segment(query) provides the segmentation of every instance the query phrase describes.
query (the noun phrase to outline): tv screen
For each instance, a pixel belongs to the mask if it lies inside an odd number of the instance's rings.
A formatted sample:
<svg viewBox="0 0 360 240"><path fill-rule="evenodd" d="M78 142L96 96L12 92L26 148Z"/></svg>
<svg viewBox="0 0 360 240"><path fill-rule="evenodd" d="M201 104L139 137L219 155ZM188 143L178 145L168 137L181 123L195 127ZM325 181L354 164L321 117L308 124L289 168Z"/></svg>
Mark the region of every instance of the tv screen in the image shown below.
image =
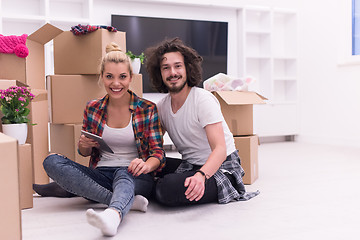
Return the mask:
<svg viewBox="0 0 360 240"><path fill-rule="evenodd" d="M184 43L193 48L203 57L203 78L204 80L220 72L227 73L227 60L228 38L228 22L189 20L148 17L113 15L111 17L111 25L119 31L126 32L126 48L137 55L141 54L147 48L157 44L167 38L179 37ZM143 76L143 93L149 93L157 92L152 87L144 65L142 65L140 72Z"/></svg>

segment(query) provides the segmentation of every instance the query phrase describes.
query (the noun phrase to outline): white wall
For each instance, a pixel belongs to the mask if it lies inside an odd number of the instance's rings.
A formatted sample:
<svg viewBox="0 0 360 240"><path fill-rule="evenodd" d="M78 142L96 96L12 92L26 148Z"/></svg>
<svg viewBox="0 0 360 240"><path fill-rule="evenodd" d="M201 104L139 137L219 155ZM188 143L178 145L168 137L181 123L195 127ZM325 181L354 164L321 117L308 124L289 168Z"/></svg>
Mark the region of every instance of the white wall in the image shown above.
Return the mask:
<svg viewBox="0 0 360 240"><path fill-rule="evenodd" d="M301 141L322 143L356 145L360 147L360 88L360 65L341 65L345 51L349 49L351 42L345 36L350 34L351 0L303 0L299 1L279 0L266 0L220 1L197 1L197 5L183 5L163 4L167 1L149 1L153 3L134 3L127 1L101 1L95 0L93 20L97 23L110 24L110 14L117 14L197 19L222 20L229 22L229 61L228 74L238 74L237 68L236 19L236 7L251 5L259 5L293 9L298 11L299 72L298 70L300 93L300 133L296 140ZM188 3L195 1L182 1ZM220 4L226 7L219 7Z"/></svg>
<svg viewBox="0 0 360 240"><path fill-rule="evenodd" d="M352 145L360 146L360 96L359 92L360 88L360 65L342 65L344 55L350 56L351 44L351 0L319 1L303 0L300 10L301 16L299 23L300 48L299 55L300 60L299 75L301 92L301 131L298 139L302 141L321 142Z"/></svg>
<svg viewBox="0 0 360 240"><path fill-rule="evenodd" d="M111 25L111 14L116 14L146 16L191 19L229 21L229 42L228 73L232 75L238 75L237 16L237 8L249 5L258 5L292 9L298 11L298 44L299 54L298 75L300 91L300 133L296 140L310 142L355 145L360 147L360 82L360 59L353 65L353 60L350 56L351 39L349 37L351 33L351 0L220 0L136 0L132 1L112 0L93 0L91 8L94 12L89 16L91 24L102 25ZM19 3L25 0L15 0Z"/></svg>

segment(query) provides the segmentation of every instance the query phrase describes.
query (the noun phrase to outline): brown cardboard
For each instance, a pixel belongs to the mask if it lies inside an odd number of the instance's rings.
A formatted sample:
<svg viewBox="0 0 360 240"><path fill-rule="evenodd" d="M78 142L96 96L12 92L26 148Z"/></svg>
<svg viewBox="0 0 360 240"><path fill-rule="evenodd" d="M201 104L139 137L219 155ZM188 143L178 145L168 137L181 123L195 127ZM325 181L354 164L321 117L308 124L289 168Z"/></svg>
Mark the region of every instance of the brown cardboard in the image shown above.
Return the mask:
<svg viewBox="0 0 360 240"><path fill-rule="evenodd" d="M49 92L50 120L51 123L64 124L82 123L84 111L87 102L91 100L103 97L106 93L104 87L98 85L98 75L51 75L47 77L47 83Z"/></svg>
<svg viewBox="0 0 360 240"><path fill-rule="evenodd" d="M82 124L50 124L50 148L52 153L58 153L63 155L70 159L83 165L88 166L89 161L89 157L84 157L78 154L77 149L77 144L81 134Z"/></svg>
<svg viewBox="0 0 360 240"><path fill-rule="evenodd" d="M32 88L39 89L45 89L45 62L44 45L55 37L63 31L55 27L50 24L46 24L40 28L36 31L27 37L26 44L29 50L29 54L26 58L22 58L18 57L14 54L4 54L0 53L0 78L9 79L15 79L27 84Z"/></svg>
<svg viewBox="0 0 360 240"><path fill-rule="evenodd" d="M126 32L111 32L105 29L98 29L96 31L83 35L75 36L72 32L66 31L54 38L54 71L56 75L60 75L95 74L99 74L99 66L102 58L105 54L106 45L112 42L118 43L123 52L126 52Z"/></svg>
<svg viewBox="0 0 360 240"><path fill-rule="evenodd" d="M1 79L0 80L0 89L5 90L3 89L7 89L12 86L27 87L28 87L28 85L24 83L17 80Z"/></svg>
<svg viewBox="0 0 360 240"><path fill-rule="evenodd" d="M0 182L3 184L0 184L1 199L0 210L1 214L0 223L1 228L0 235L0 239L9 239L20 240L22 236L21 235L21 212L20 207L19 192L18 151L18 145L16 140L0 132L0 144L1 162L1 166L3 170L0 176Z"/></svg>
<svg viewBox="0 0 360 240"><path fill-rule="evenodd" d="M230 130L234 136L251 135L253 134L253 104L264 104L267 99L264 97L254 92L236 91L217 91L212 93L217 97L218 101L219 100L223 116Z"/></svg>
<svg viewBox="0 0 360 240"><path fill-rule="evenodd" d="M49 75L47 78L47 83L50 94L49 100L50 112L50 122L58 124L71 124L82 123L84 111L87 102L91 100L101 98L106 95L106 89L98 84L99 75ZM142 96L142 74L134 74L132 82L130 84L130 89L134 91L138 96Z"/></svg>
<svg viewBox="0 0 360 240"><path fill-rule="evenodd" d="M142 74L133 74L133 77L132 82L131 82L129 87L137 96L142 97L143 95L143 89Z"/></svg>
<svg viewBox="0 0 360 240"><path fill-rule="evenodd" d="M21 209L25 209L32 208L33 206L33 191L32 187L33 181L33 167L32 156L31 145L29 144L23 144L18 146L18 151L19 171L19 175L20 197L20 207Z"/></svg>
<svg viewBox="0 0 360 240"><path fill-rule="evenodd" d="M38 184L42 184L49 183L49 179L42 165L43 161L49 153L48 132L48 121L49 117L48 112L48 91L41 89L32 89L31 91L36 97L31 101L30 105L30 112L29 117L30 121L28 137L26 142L31 144L32 148L33 165L34 183Z"/></svg>
<svg viewBox="0 0 360 240"><path fill-rule="evenodd" d="M238 149L241 162L241 164L245 172L243 179L244 184L250 184L254 183L257 178L258 180L258 146L259 142L258 137L257 135L251 135L253 136L234 137L234 138L236 149Z"/></svg>

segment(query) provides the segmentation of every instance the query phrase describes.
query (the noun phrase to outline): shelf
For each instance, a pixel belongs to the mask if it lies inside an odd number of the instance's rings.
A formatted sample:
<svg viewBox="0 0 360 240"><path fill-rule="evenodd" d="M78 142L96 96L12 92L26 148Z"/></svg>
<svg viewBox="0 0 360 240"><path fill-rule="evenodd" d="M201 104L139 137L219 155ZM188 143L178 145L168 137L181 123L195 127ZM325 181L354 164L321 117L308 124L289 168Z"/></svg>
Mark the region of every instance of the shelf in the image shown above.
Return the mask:
<svg viewBox="0 0 360 240"><path fill-rule="evenodd" d="M273 40L272 38L273 43L274 55L277 56L296 56L297 36L296 31L297 33L296 15L292 12L277 11L279 12L274 12L273 17Z"/></svg>
<svg viewBox="0 0 360 240"><path fill-rule="evenodd" d="M270 13L267 8L248 8L244 10L246 15L245 18L246 25L245 26L247 32L251 31L256 32L270 32L271 27L270 14Z"/></svg>
<svg viewBox="0 0 360 240"><path fill-rule="evenodd" d="M261 127L255 131L261 136L268 135L294 134L298 131L297 124L298 118L296 117L298 105L297 48L297 37L296 14L294 11L283 10L268 8L255 8L251 7L239 12L240 15L239 19L240 33L243 48L240 68L243 75L254 77L255 81L248 89L254 91L268 98L267 104L257 108L258 121L254 123L254 130L259 124ZM268 126L269 120L274 122Z"/></svg>
<svg viewBox="0 0 360 240"><path fill-rule="evenodd" d="M246 34L246 46L245 44L246 50L246 55L249 56L263 56L265 55L270 56L271 52L270 34L255 34L251 33L253 34Z"/></svg>
<svg viewBox="0 0 360 240"><path fill-rule="evenodd" d="M296 76L297 72L297 60L293 58L277 58L273 60L274 72L274 76L280 76L283 78L293 78Z"/></svg>
<svg viewBox="0 0 360 240"><path fill-rule="evenodd" d="M11 35L19 35L25 33L30 34L46 23L50 23L63 30L70 30L72 26L80 24L90 24L90 17L92 9L93 0L26 0L28 1L20 0L0 0L3 15L0 19L0 26L2 34Z"/></svg>

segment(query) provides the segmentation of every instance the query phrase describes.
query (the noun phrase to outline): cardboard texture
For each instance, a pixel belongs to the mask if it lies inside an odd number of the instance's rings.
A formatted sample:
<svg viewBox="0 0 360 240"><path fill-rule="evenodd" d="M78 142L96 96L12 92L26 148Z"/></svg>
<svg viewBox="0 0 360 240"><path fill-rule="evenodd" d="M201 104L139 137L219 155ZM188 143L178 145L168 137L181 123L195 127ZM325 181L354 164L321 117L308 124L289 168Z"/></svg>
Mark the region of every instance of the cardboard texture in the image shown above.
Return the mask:
<svg viewBox="0 0 360 240"><path fill-rule="evenodd" d="M143 87L142 74L133 74L133 78L129 88L138 96L141 97L143 96Z"/></svg>
<svg viewBox="0 0 360 240"><path fill-rule="evenodd" d="M234 137L234 138L236 149L238 149L241 162L241 164L245 172L243 179L244 184L250 184L254 183L257 178L258 180L258 148L259 140L257 135L251 135L253 136Z"/></svg>
<svg viewBox="0 0 360 240"><path fill-rule="evenodd" d="M89 74L99 74L99 67L102 57L106 54L105 50L107 44L114 42L119 45L123 52L126 52L126 32L111 32L105 29L98 29L96 31L83 35L75 36L71 31L66 31L54 38L54 69L55 75L66 75Z"/></svg>
<svg viewBox="0 0 360 240"><path fill-rule="evenodd" d="M0 78L9 79L15 79L30 86L31 88L40 89L45 89L45 64L44 45L51 40L56 36L62 33L63 31L50 24L46 24L27 37L26 44L29 50L29 54L26 58L22 58L18 57L14 54L4 54L0 53Z"/></svg>
<svg viewBox="0 0 360 240"><path fill-rule="evenodd" d="M106 93L105 88L98 85L98 75L51 75L47 77L47 81L48 89L50 94L49 98L50 114L50 123L64 124L83 123L83 118L84 110L88 101L103 97Z"/></svg>
<svg viewBox="0 0 360 240"><path fill-rule="evenodd" d="M77 149L77 145L81 134L82 124L50 124L50 148L52 153L58 153L63 155L74 161L79 163L85 166L89 166L89 157L84 157L78 154Z"/></svg>
<svg viewBox="0 0 360 240"><path fill-rule="evenodd" d="M264 104L267 99L264 97L254 92L236 91L215 91L213 93L219 101L224 118L230 130L234 136L251 135L253 134L253 104Z"/></svg>
<svg viewBox="0 0 360 240"><path fill-rule="evenodd" d="M18 159L18 145L17 140L6 135L0 132L0 145L1 161L2 169L4 169L0 175L0 182L3 184L0 184L1 199L0 210L1 214L0 223L1 228L0 235L0 239L10 239L19 240L22 238L21 233L21 215L19 195L19 175L18 166L19 168Z"/></svg>
<svg viewBox="0 0 360 240"><path fill-rule="evenodd" d="M25 209L32 208L33 206L33 191L32 187L33 181L33 167L31 145L29 144L21 144L23 145L18 145L19 173L20 196L20 207L21 209Z"/></svg>
<svg viewBox="0 0 360 240"><path fill-rule="evenodd" d="M29 128L28 137L26 142L31 144L32 148L33 168L34 179L34 183L38 184L42 184L49 183L49 178L44 170L42 165L43 161L49 153L48 132L48 122L49 118L48 109L48 91L41 89L33 89L31 90L35 97L30 104L30 112L29 116L30 122Z"/></svg>

